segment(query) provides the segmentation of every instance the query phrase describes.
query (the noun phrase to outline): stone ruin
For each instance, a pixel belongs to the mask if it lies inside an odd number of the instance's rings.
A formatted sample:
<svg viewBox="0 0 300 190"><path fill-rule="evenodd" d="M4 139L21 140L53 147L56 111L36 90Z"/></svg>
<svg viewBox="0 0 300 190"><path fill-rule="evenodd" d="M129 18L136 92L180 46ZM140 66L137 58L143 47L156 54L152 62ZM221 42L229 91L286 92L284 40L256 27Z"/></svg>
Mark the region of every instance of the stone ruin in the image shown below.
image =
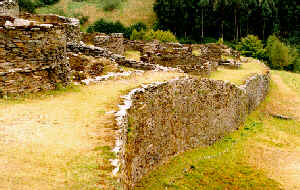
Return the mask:
<svg viewBox="0 0 300 190"><path fill-rule="evenodd" d="M19 7L17 1L18 0L0 0L0 16L11 16L15 17L18 16L19 12Z"/></svg>
<svg viewBox="0 0 300 190"><path fill-rule="evenodd" d="M217 69L218 65L222 63L221 58L222 53L233 54L231 50L226 47L214 44L199 45L195 47L201 50L199 57L193 54L193 50L195 46L176 43L169 43L147 42L125 40L122 34L114 34L108 35L100 33L93 33L91 34L81 33L78 19L70 18L54 15L37 15L25 13L19 14L17 0L0 0L1 7L0 10L0 96L7 94L16 94L54 89L58 83L68 85L74 77L79 80L101 74L103 70L103 64L95 60L90 64L86 63L90 60L88 57L93 57L97 59L105 58L114 64L145 70L165 70L166 68L173 68L174 70L206 76ZM125 50L135 50L141 52L141 61L129 60L125 57ZM84 66L78 68L78 62L82 63Z"/></svg>

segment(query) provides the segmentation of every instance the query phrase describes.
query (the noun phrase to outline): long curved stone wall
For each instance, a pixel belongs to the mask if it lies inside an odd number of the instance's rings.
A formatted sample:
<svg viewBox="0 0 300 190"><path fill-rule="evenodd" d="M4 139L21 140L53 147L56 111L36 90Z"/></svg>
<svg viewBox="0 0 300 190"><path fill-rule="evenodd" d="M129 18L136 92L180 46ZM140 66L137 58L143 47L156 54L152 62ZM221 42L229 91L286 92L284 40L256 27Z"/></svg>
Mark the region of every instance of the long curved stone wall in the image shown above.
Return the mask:
<svg viewBox="0 0 300 190"><path fill-rule="evenodd" d="M269 87L269 72L259 75L255 75L246 80L244 85L238 86L228 82L205 79L195 79L191 78L179 79L173 81L150 86L135 90L125 97L124 105L119 108L125 108L117 113L117 119L120 130L120 138L118 141L120 161L121 177L125 189L132 189L141 179L146 174L156 166L160 165L169 158L179 153L195 147L210 145L241 126L247 115L261 103L267 94Z"/></svg>

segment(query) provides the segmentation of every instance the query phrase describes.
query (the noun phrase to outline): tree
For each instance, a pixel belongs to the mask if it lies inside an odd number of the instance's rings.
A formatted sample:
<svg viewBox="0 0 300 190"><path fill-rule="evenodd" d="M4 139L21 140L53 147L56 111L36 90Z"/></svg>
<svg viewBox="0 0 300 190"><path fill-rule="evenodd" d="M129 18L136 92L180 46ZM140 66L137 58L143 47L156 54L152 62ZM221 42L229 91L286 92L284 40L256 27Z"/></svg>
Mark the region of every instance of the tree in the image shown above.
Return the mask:
<svg viewBox="0 0 300 190"><path fill-rule="evenodd" d="M214 3L214 10L218 12L219 14L220 23L221 27L221 38L224 38L224 27L225 15L225 11L228 5L230 5L230 1L228 0L215 0Z"/></svg>
<svg viewBox="0 0 300 190"><path fill-rule="evenodd" d="M275 4L273 0L260 0L260 5L263 22L262 37L263 41L265 39L265 35L266 25L267 20L271 17L272 17L272 14L275 8Z"/></svg>
<svg viewBox="0 0 300 190"><path fill-rule="evenodd" d="M204 38L204 12L206 8L210 5L210 0L200 0L198 3L198 4L201 8L201 19L202 17L201 26L201 36L203 40Z"/></svg>

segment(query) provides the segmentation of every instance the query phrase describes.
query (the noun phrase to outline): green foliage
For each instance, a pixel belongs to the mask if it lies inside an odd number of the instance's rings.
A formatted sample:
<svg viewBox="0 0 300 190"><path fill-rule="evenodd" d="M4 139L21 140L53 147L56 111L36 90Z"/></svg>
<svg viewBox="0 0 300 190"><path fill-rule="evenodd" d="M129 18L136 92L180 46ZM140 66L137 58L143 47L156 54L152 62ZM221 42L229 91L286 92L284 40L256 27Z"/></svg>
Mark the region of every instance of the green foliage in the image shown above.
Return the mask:
<svg viewBox="0 0 300 190"><path fill-rule="evenodd" d="M34 13L34 11L36 7L36 3L34 1L30 0L18 0L18 3L21 11L30 12L30 13Z"/></svg>
<svg viewBox="0 0 300 190"><path fill-rule="evenodd" d="M208 36L216 38L219 36L223 36L225 40L233 40L237 41L242 37L252 34L258 36L263 40L276 31L282 36L289 38L292 36L296 36L300 33L296 26L297 26L299 21L298 17L300 11L300 7L295 0L212 0L156 0L154 6L154 10L157 16L157 21L155 25L155 29L169 30L176 34L178 38L187 38L199 41Z"/></svg>
<svg viewBox="0 0 300 190"><path fill-rule="evenodd" d="M269 64L271 68L278 69L284 69L297 71L299 68L299 55L296 48L289 46L288 46L279 40L275 35L270 35L267 41L267 45L266 50L267 48L267 54L269 58ZM289 68L289 66L291 66L294 68Z"/></svg>
<svg viewBox="0 0 300 190"><path fill-rule="evenodd" d="M71 16L74 17L78 19L79 19L81 25L82 25L88 22L89 16L85 16L81 13L76 13Z"/></svg>
<svg viewBox="0 0 300 190"><path fill-rule="evenodd" d="M123 0L104 0L102 1L103 5L103 9L106 11L111 11L119 7L122 1Z"/></svg>
<svg viewBox="0 0 300 190"><path fill-rule="evenodd" d="M88 33L97 32L109 34L112 33L125 33L126 31L126 27L118 21L116 22L107 21L103 19L100 19L93 24L88 27L87 31Z"/></svg>
<svg viewBox="0 0 300 190"><path fill-rule="evenodd" d="M259 59L266 60L266 51L264 48L262 41L256 36L252 35L248 35L248 36L241 39L241 40L236 47L241 53L243 55L256 58Z"/></svg>
<svg viewBox="0 0 300 190"><path fill-rule="evenodd" d="M60 0L37 0L43 5L51 5L56 3Z"/></svg>
<svg viewBox="0 0 300 190"><path fill-rule="evenodd" d="M36 8L45 6L54 4L58 2L60 0L18 0L18 3L21 11L27 12L34 13Z"/></svg>
<svg viewBox="0 0 300 190"><path fill-rule="evenodd" d="M219 45L224 44L224 41L222 37L218 39L217 44L221 44Z"/></svg>
<svg viewBox="0 0 300 190"><path fill-rule="evenodd" d="M172 32L168 31L156 30L158 31L150 30L146 31L142 30L139 32L135 30L133 30L132 34L130 37L131 40L141 40L150 41L157 40L161 42L177 42L175 35Z"/></svg>
<svg viewBox="0 0 300 190"><path fill-rule="evenodd" d="M115 33L123 33L125 38L127 38L129 39L133 31L139 32L142 30L146 30L147 28L147 27L144 23L140 22L139 22L128 27L126 27L121 23L119 21L115 22L107 21L103 19L100 19L93 24L88 27L87 32L91 33L94 32L99 32L108 34Z"/></svg>
<svg viewBox="0 0 300 190"><path fill-rule="evenodd" d="M300 54L299 49L298 49L295 47L289 46L289 61L291 64L292 66L293 64L293 69L291 69L295 72L300 72Z"/></svg>
<svg viewBox="0 0 300 190"><path fill-rule="evenodd" d="M124 34L124 37L129 39L133 31L136 30L138 32L140 32L142 30L147 30L147 26L143 23L141 22L137 22L139 23L133 24L129 27L127 28Z"/></svg>

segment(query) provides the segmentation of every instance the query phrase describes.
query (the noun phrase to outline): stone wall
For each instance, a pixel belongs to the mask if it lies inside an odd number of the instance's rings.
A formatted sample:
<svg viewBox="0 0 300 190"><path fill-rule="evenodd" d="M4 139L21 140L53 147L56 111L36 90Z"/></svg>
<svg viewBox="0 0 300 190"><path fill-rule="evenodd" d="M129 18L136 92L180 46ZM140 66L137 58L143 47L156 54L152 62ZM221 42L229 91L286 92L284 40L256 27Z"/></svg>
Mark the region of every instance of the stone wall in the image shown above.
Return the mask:
<svg viewBox="0 0 300 190"><path fill-rule="evenodd" d="M155 167L161 164L171 157L179 153L195 147L210 145L241 126L249 112L256 108L266 95L269 87L269 73L252 76L246 81L245 85L239 86L227 82L205 79L200 80L189 78L176 80L139 89L132 92L126 97L124 108L126 109L116 113L118 124L121 128L119 142L121 150L120 154L121 166L121 177L126 189L132 189L139 182L141 178Z"/></svg>
<svg viewBox="0 0 300 190"><path fill-rule="evenodd" d="M84 43L93 45L99 47L105 48L113 53L123 55L124 53L124 38L122 33L114 33L109 35L102 33L82 33L82 40Z"/></svg>
<svg viewBox="0 0 300 190"><path fill-rule="evenodd" d="M8 16L17 17L19 12L19 8L17 0L0 0L0 16L4 16L4 15Z"/></svg>
<svg viewBox="0 0 300 190"><path fill-rule="evenodd" d="M11 22L9 21L0 23L0 88L1 94L12 94L28 92L35 92L41 90L47 90L55 88L56 83L60 83L67 84L69 81L69 69L68 62L65 55L66 53L66 38L63 27L59 25L45 24L40 24L19 19L9 19L9 17L4 17L0 16L0 20L15 20Z"/></svg>
<svg viewBox="0 0 300 190"><path fill-rule="evenodd" d="M125 66L137 69L147 70L151 70L160 69L160 67L156 66L156 65L143 62L140 61L128 60L123 56L118 54L114 54L114 53L104 48L91 45L87 45L83 43L68 43L67 47L67 51L69 52L80 53L84 55L91 56L96 57L94 58L99 58L103 57L115 62L122 66Z"/></svg>
<svg viewBox="0 0 300 190"><path fill-rule="evenodd" d="M215 44L211 44L199 45L198 49L202 50L200 56L195 56L193 53L193 49L191 45L185 45L177 43L160 43L156 41L148 43L145 43L141 41L135 41L125 40L124 45L126 50L135 50L141 52L141 60L148 63L160 65L166 67L171 67L180 69L187 73L196 74L207 76L213 71L215 71L218 65L219 60L221 60L222 51L220 46Z"/></svg>
<svg viewBox="0 0 300 190"><path fill-rule="evenodd" d="M38 23L46 24L59 25L64 28L64 31L66 36L67 42L75 43L79 43L81 39L80 26L79 20L75 18L71 18L55 15L38 15L26 13L22 13L24 14L19 15L20 18L31 21L34 21Z"/></svg>

